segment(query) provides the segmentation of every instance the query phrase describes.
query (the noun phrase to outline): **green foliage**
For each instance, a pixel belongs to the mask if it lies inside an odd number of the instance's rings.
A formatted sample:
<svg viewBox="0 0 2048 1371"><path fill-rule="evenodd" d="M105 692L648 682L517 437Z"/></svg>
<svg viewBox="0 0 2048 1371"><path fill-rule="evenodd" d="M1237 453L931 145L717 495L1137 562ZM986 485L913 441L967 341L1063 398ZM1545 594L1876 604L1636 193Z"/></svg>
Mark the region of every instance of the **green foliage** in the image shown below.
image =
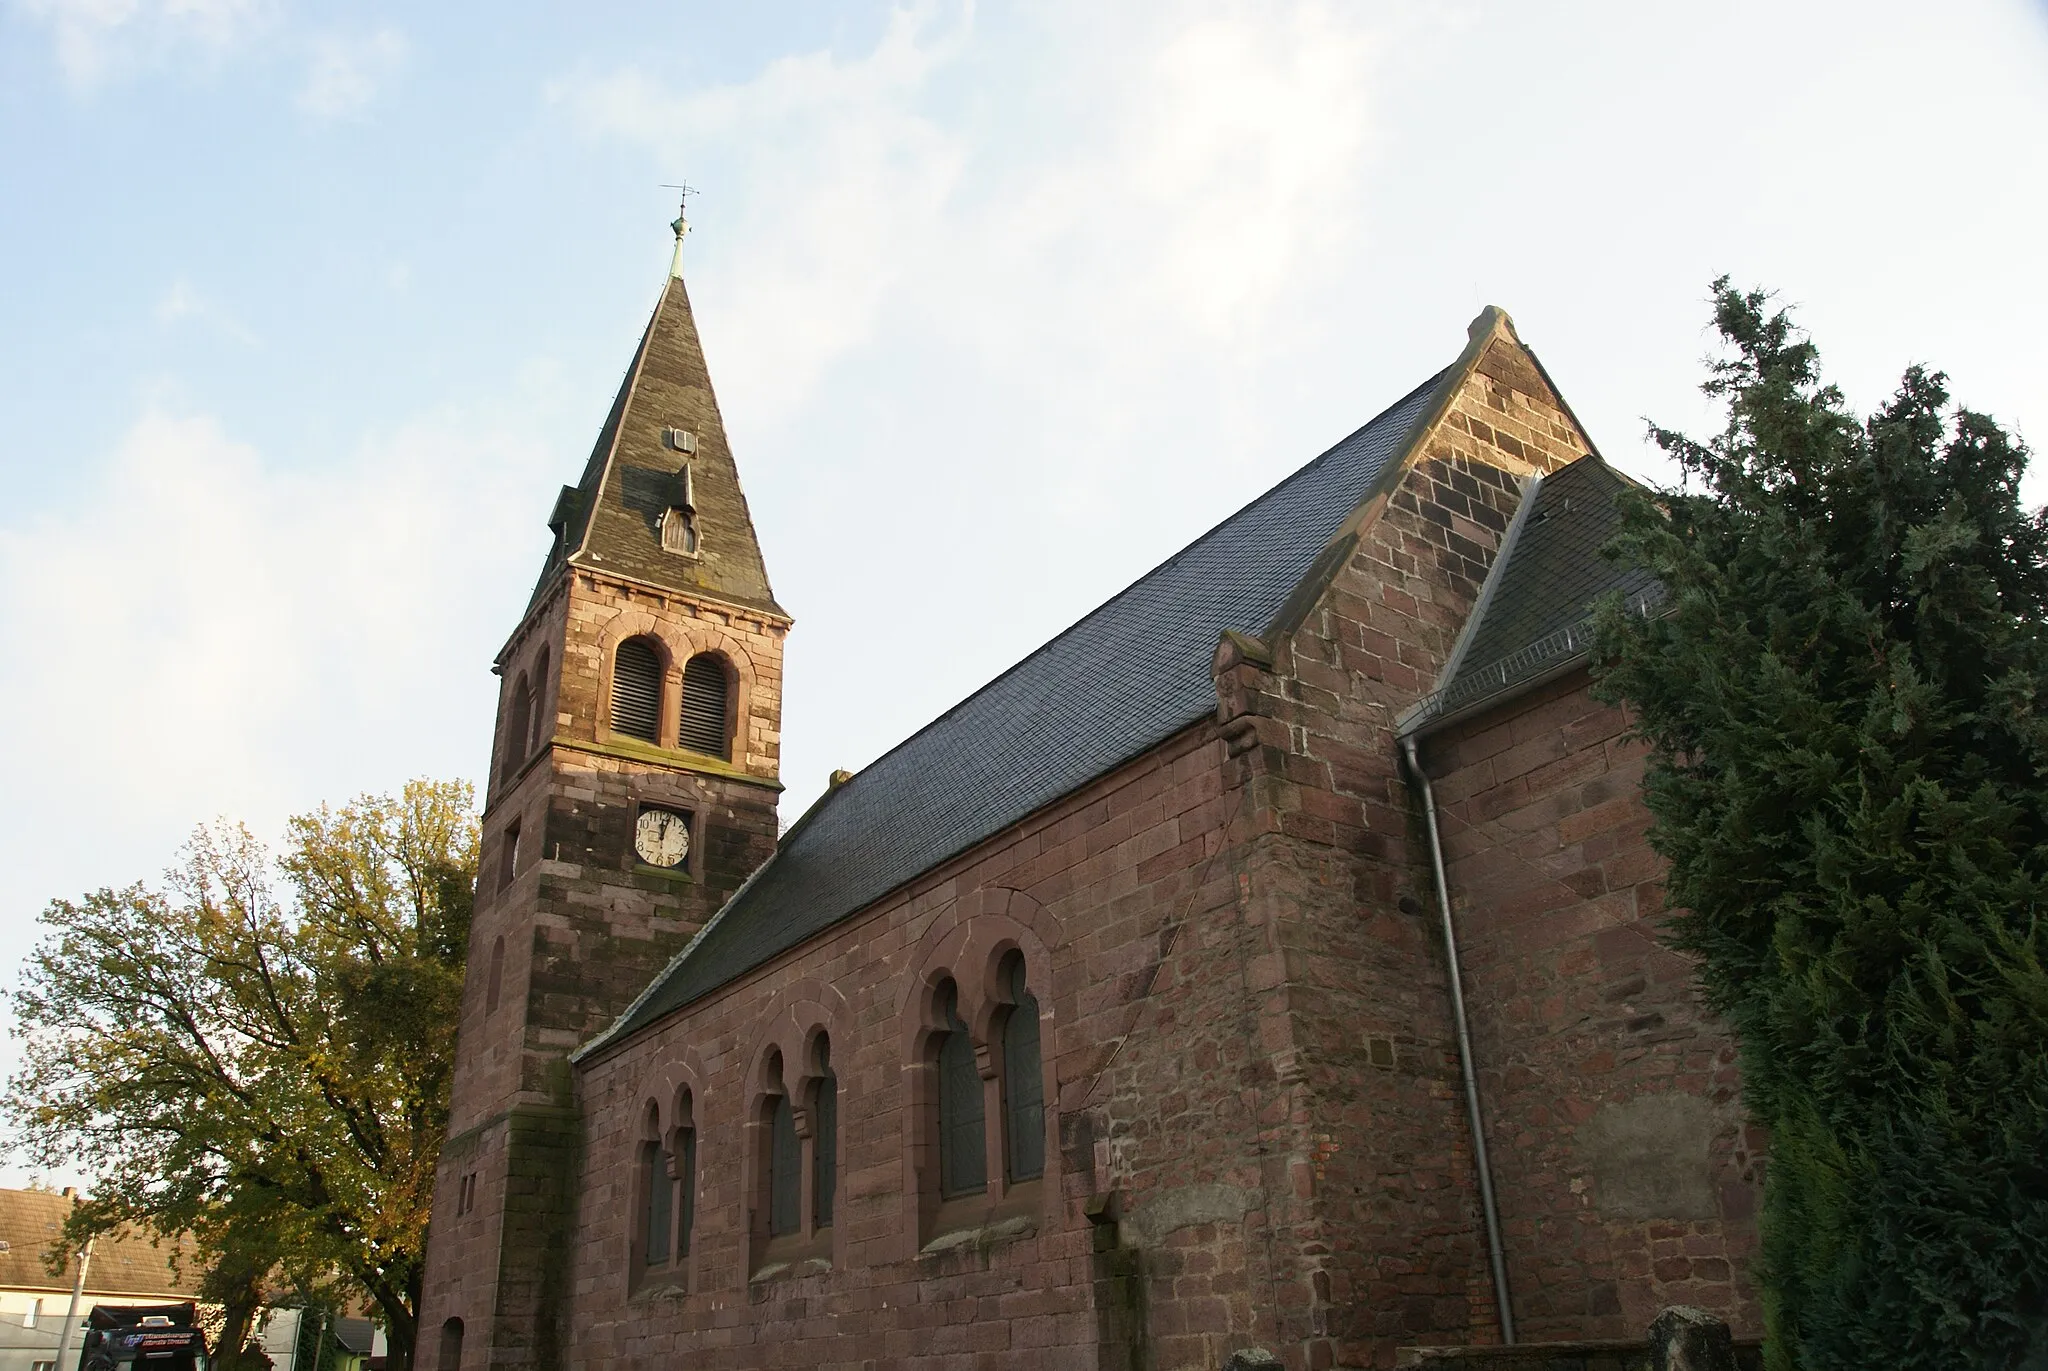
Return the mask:
<svg viewBox="0 0 2048 1371"><path fill-rule="evenodd" d="M1599 616L1603 692L1626 703L1654 752L1646 784L1654 844L1667 857L1675 942L1699 956L1702 985L1739 1034L1747 1107L1771 1132L1762 1224L1771 1364L1779 1369L2018 1367L2048 1356L2048 927L2042 922L2048 843L2048 517L2019 503L2025 450L1986 416L1950 409L1943 376L1912 368L1887 406L1860 423L1819 376L1816 349L1760 294L1733 291L1716 282L1716 322L1729 350L1705 388L1728 408L1727 428L1707 443L1652 429L1687 477L1681 492L1634 502L1615 553L1654 571L1668 592L1659 616L1635 617L1610 604Z"/></svg>
<svg viewBox="0 0 2048 1371"><path fill-rule="evenodd" d="M366 1296L380 1308L398 1371L414 1338L426 1226L447 1108L477 856L473 793L468 783L411 782L399 796L368 797L291 820L285 855L276 863L243 828L221 825L197 832L162 890L138 885L51 904L13 1002L26 1052L2 1107L24 1150L42 1163L94 1171L102 1178L73 1216L71 1241L123 1225L194 1234L214 1262L207 1280L233 1316L264 1288L328 1305Z"/></svg>

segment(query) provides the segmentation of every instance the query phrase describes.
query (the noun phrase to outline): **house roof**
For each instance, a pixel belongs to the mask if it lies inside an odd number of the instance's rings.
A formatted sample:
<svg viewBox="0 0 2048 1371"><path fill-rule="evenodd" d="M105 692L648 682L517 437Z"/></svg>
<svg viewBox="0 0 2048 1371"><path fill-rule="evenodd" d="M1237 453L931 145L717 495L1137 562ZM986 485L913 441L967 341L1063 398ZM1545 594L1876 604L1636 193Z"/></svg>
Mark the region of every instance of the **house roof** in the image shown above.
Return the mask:
<svg viewBox="0 0 2048 1371"><path fill-rule="evenodd" d="M775 601L724 430L684 283L673 274L666 282L577 485L562 487L549 523L557 532L533 595L537 600L566 562L787 617ZM690 496L701 536L699 554L688 557L663 550L659 522L680 494L679 474L686 462L691 469ZM692 433L697 450L686 457L665 440L669 428Z"/></svg>
<svg viewBox="0 0 2048 1371"><path fill-rule="evenodd" d="M1371 496L1460 369L1439 373L818 801L785 836L775 852L613 1027L582 1051L627 1035L749 971L1186 727L1217 707L1210 667L1219 637L1226 628L1263 634L1359 505Z"/></svg>
<svg viewBox="0 0 2048 1371"><path fill-rule="evenodd" d="M51 1275L45 1264L45 1254L60 1241L63 1225L74 1203L70 1197L48 1191L0 1189L0 1289L70 1292L78 1267L74 1256L61 1275ZM153 1242L150 1237L130 1230L95 1240L85 1291L95 1295L192 1297L197 1294L197 1270L180 1275L171 1271L170 1258L178 1246L171 1240Z"/></svg>
<svg viewBox="0 0 2048 1371"><path fill-rule="evenodd" d="M1628 600L1645 602L1656 597L1659 587L1649 572L1608 561L1600 551L1619 529L1620 514L1615 497L1635 483L1592 454L1537 480L1528 492L1458 650L1438 688L1404 720L1404 731L1415 732L1545 676L1581 658L1590 644L1588 618L1595 601L1617 590Z"/></svg>

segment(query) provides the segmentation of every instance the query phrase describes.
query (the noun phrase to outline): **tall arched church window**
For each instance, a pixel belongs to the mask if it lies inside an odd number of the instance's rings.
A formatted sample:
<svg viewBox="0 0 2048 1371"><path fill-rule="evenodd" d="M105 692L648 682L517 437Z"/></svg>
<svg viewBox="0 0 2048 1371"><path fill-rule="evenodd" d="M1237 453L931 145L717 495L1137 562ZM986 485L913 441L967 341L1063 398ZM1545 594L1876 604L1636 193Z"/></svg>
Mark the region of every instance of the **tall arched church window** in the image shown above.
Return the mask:
<svg viewBox="0 0 2048 1371"><path fill-rule="evenodd" d="M1013 1183L1040 1177L1044 1170L1044 1106L1040 1046L1040 1008L1025 984L1025 961L1021 953L1012 951L1004 961L1001 977L1014 1005L1005 1019L1003 1034L1003 1093L1007 1179Z"/></svg>
<svg viewBox="0 0 2048 1371"><path fill-rule="evenodd" d="M725 664L716 654L701 653L689 659L684 669L678 744L684 749L730 759L729 685Z"/></svg>
<svg viewBox="0 0 2048 1371"><path fill-rule="evenodd" d="M501 994L504 953L504 940L502 934L494 939L490 958L487 981L486 1014L494 1013L498 1006Z"/></svg>
<svg viewBox="0 0 2048 1371"><path fill-rule="evenodd" d="M671 1235L673 1228L673 1182L669 1174L668 1156L658 1141L648 1141L642 1145L642 1192L645 1198L646 1265L653 1268L669 1261Z"/></svg>
<svg viewBox="0 0 2048 1371"><path fill-rule="evenodd" d="M440 1337L437 1371L459 1371L461 1363L464 1326L461 1318L449 1318L443 1324Z"/></svg>
<svg viewBox="0 0 2048 1371"><path fill-rule="evenodd" d="M531 729L525 743L525 754L530 757L554 732L547 714L549 654L544 650L540 654L533 676Z"/></svg>
<svg viewBox="0 0 2048 1371"><path fill-rule="evenodd" d="M969 1034L957 1011L958 988L950 978L940 985L938 1007L947 1031L941 1036L938 1057L939 1081L938 1111L942 1197L951 1198L984 1191L987 1181L985 1130L982 1084Z"/></svg>
<svg viewBox="0 0 2048 1371"><path fill-rule="evenodd" d="M650 742L658 741L661 689L663 670L659 653L647 639L636 637L621 643L615 653L610 707L612 732Z"/></svg>
<svg viewBox="0 0 2048 1371"><path fill-rule="evenodd" d="M679 1194L679 1221L677 1227L677 1257L689 1256L694 1223L697 1155L697 1135L694 1127L693 1100L689 1092L684 1091L679 1102L676 1153L676 1177Z"/></svg>
<svg viewBox="0 0 2048 1371"><path fill-rule="evenodd" d="M533 707L533 692L527 676L521 672L511 692L504 737L502 774L508 779L517 773L520 765L530 754L530 741Z"/></svg>
<svg viewBox="0 0 2048 1371"><path fill-rule="evenodd" d="M787 1089L773 1097L770 1120L769 1173L769 1232L772 1237L798 1232L801 1226L802 1148L796 1129L794 1108ZM779 1058L774 1076L780 1082Z"/></svg>
<svg viewBox="0 0 2048 1371"><path fill-rule="evenodd" d="M815 1084L812 1114L813 1149L813 1228L825 1228L832 1224L836 1196L837 1106L837 1080L831 1067L829 1040L821 1037L818 1047L821 1075Z"/></svg>

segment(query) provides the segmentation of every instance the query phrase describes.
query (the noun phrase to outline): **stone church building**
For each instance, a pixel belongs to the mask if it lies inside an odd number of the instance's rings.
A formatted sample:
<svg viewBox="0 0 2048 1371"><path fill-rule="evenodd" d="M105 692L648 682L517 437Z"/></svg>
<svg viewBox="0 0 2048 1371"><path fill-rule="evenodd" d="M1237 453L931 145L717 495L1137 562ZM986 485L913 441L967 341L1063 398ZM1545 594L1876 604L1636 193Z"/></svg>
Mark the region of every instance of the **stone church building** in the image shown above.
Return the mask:
<svg viewBox="0 0 2048 1371"><path fill-rule="evenodd" d="M503 678L449 1130L434 1201L418 1355L422 1368L1197 1368L1261 1347L1291 1369L1390 1366L1401 1346L1635 1337L1663 1305L1700 1305L1753 1334L1758 1141L1745 1129L1730 1038L1696 999L1687 962L1658 944L1661 891L1625 718L1592 698L1584 657L1588 605L1612 590L1646 605L1656 591L1598 557L1625 479L1609 468L1505 313L1482 312L1459 354L1359 428L820 799L777 837L783 643L793 621L773 594L678 268L671 272L580 479L552 507L553 550L496 666Z"/></svg>

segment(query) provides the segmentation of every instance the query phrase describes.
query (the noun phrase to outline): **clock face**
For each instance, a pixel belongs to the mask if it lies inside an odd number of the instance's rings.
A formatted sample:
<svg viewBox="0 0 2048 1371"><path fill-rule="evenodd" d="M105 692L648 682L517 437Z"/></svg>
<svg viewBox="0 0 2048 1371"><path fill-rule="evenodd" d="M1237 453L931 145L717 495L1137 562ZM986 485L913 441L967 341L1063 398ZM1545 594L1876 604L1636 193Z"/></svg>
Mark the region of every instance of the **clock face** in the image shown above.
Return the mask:
<svg viewBox="0 0 2048 1371"><path fill-rule="evenodd" d="M687 857L689 848L688 822L680 815L663 810L647 809L640 814L635 826L635 852L648 865L663 867L677 867L682 865Z"/></svg>

